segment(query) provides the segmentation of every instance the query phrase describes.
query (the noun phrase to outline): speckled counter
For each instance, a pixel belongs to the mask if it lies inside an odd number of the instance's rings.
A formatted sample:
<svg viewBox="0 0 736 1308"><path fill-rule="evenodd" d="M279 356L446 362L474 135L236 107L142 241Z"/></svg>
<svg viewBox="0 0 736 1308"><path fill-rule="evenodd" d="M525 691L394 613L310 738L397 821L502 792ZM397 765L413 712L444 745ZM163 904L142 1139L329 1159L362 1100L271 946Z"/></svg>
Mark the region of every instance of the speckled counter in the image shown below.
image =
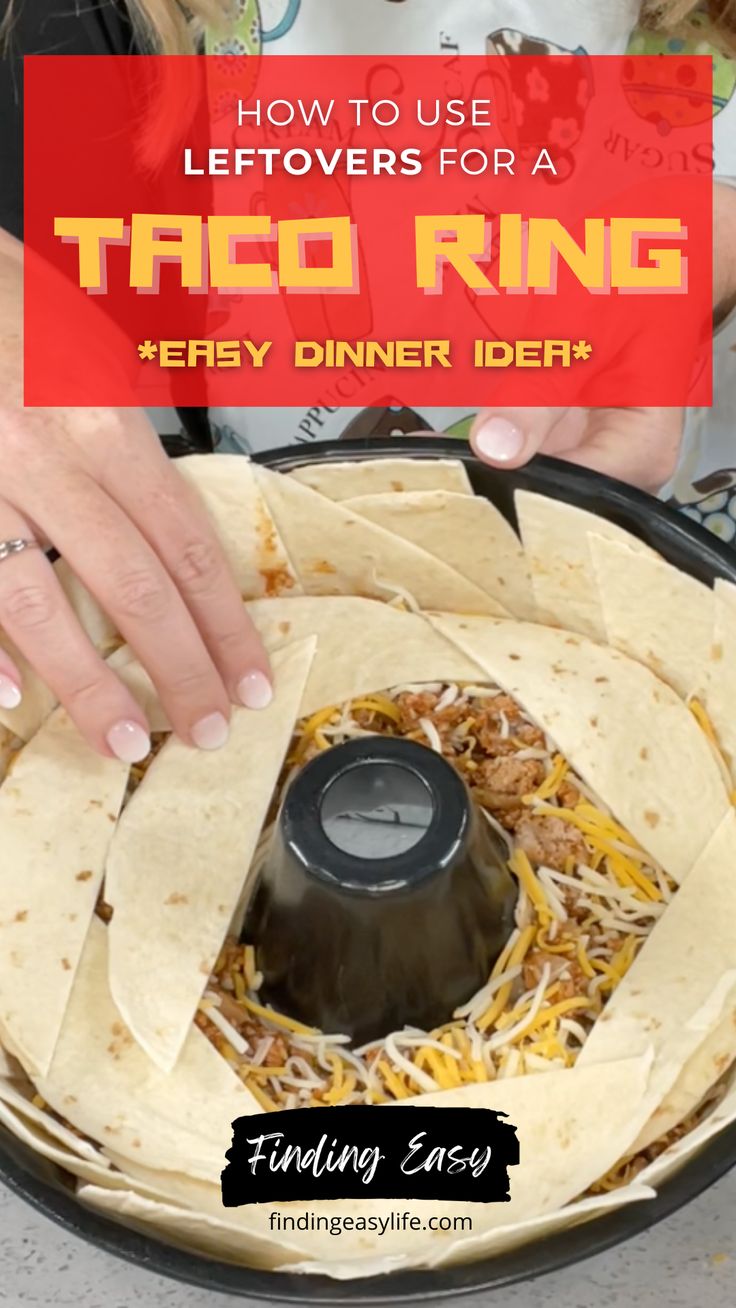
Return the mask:
<svg viewBox="0 0 736 1308"><path fill-rule="evenodd" d="M458 1301L472 1308L483 1303L512 1308L653 1308L723 1308L736 1302L736 1169L702 1197L653 1230L608 1253L541 1280L492 1295L475 1294ZM186 1287L142 1272L71 1237L6 1191L0 1188L0 1303L70 1308L225 1308L245 1301Z"/></svg>

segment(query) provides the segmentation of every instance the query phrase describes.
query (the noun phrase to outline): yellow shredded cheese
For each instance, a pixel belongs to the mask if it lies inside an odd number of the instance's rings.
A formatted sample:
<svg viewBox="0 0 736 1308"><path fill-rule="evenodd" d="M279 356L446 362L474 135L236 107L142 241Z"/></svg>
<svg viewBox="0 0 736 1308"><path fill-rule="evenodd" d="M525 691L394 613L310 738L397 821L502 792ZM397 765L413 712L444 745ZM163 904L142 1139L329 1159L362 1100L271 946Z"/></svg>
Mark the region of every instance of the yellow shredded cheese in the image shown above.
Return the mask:
<svg viewBox="0 0 736 1308"><path fill-rule="evenodd" d="M541 803L538 809L546 815L558 817L574 826L587 837L588 843L609 859L613 871L620 884L636 887L644 898L654 901L662 901L661 891L642 873L633 860L620 852L609 841L625 839L626 844L635 845L633 839L610 818L587 805L588 811L598 814L596 821L580 814L579 809L573 810Z"/></svg>
<svg viewBox="0 0 736 1308"><path fill-rule="evenodd" d="M484 1032L497 1021L498 1017L502 1014L511 995L512 983L508 982L500 988L488 1010L478 1020L476 1024L480 1031ZM530 925L523 930L515 943L508 953L504 967L499 972L515 967L520 964L528 951L534 939L537 929L535 925Z"/></svg>
<svg viewBox="0 0 736 1308"><path fill-rule="evenodd" d="M400 1099L410 1097L410 1093L400 1078L390 1067L386 1062L380 1060L377 1065L377 1070L381 1075L387 1087L393 1094L395 1098Z"/></svg>
<svg viewBox="0 0 736 1308"><path fill-rule="evenodd" d="M340 1083L324 1093L323 1097L325 1101L331 1105L336 1105L346 1098L354 1091L357 1079L353 1073L349 1073Z"/></svg>
<svg viewBox="0 0 736 1308"><path fill-rule="evenodd" d="M243 1005L256 1015L267 1020L277 1026L298 1034L314 1035L319 1034L315 1029L283 1015L261 1005L246 996L242 1001Z"/></svg>
<svg viewBox="0 0 736 1308"><path fill-rule="evenodd" d="M577 960L584 974L591 980L595 975L593 967L588 957L583 943L579 940L577 944L576 953Z"/></svg>
<svg viewBox="0 0 736 1308"><path fill-rule="evenodd" d="M508 863L509 868L516 876L536 910L543 925L545 920L551 921L552 914L541 885L534 873L528 856L521 848L517 848Z"/></svg>
<svg viewBox="0 0 736 1308"><path fill-rule="evenodd" d="M249 1076L263 1077L267 1079L273 1076L288 1075L288 1070L286 1066L269 1067L264 1065L241 1064L242 1069Z"/></svg>
<svg viewBox="0 0 736 1308"><path fill-rule="evenodd" d="M249 944L244 947L244 962L243 960L245 979L249 989L253 989L255 984L256 970L255 950L253 945Z"/></svg>
<svg viewBox="0 0 736 1308"><path fill-rule="evenodd" d="M569 1051L565 1050L560 1041L553 1036L548 1036L547 1038L533 1042L527 1046L525 1052L536 1054L548 1060L559 1059L563 1060L566 1066L571 1065L572 1060Z"/></svg>
<svg viewBox="0 0 736 1308"><path fill-rule="evenodd" d="M422 1046L418 1052L414 1061L420 1071L424 1066L435 1079L442 1090L458 1087L462 1083L456 1067L449 1064L455 1064L456 1060L442 1057L438 1050L430 1046Z"/></svg>
<svg viewBox="0 0 736 1308"><path fill-rule="evenodd" d="M400 723L401 717L400 711L394 703L385 696L377 695L351 700L351 707L353 711L363 710L378 713L396 723Z"/></svg>
<svg viewBox="0 0 736 1308"><path fill-rule="evenodd" d="M536 800L547 800L556 794L568 771L568 764L561 754L554 755L552 770L532 796Z"/></svg>
<svg viewBox="0 0 736 1308"><path fill-rule="evenodd" d="M540 925L536 938L536 946L540 949L551 954L565 954L574 952L575 946L574 941L553 942L548 940L545 933L547 928Z"/></svg>

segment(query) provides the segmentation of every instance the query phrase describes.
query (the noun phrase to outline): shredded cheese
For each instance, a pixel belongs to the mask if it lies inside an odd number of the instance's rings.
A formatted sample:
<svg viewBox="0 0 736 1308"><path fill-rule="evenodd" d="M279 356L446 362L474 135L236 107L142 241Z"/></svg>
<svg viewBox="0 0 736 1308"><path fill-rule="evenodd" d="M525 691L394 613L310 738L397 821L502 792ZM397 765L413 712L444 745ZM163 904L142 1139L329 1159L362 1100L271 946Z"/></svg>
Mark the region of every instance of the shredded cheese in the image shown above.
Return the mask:
<svg viewBox="0 0 736 1308"><path fill-rule="evenodd" d="M302 1034L317 1034L314 1029L281 1014L256 1002L249 997L245 997L242 1002L252 1012L261 1018L281 1028Z"/></svg>
<svg viewBox="0 0 736 1308"><path fill-rule="evenodd" d="M553 760L553 765L549 774L532 796L536 800L547 800L556 794L568 771L568 765L566 761L561 755L557 754Z"/></svg>
<svg viewBox="0 0 736 1308"><path fill-rule="evenodd" d="M351 708L356 711L363 710L380 714L397 724L401 721L400 710L387 697L379 695L371 696L351 701Z"/></svg>
<svg viewBox="0 0 736 1308"><path fill-rule="evenodd" d="M534 873L528 855L518 847L507 864L519 881L531 902L537 910L542 923L545 917L549 919L552 915L542 887Z"/></svg>
<svg viewBox="0 0 736 1308"><path fill-rule="evenodd" d="M222 951L210 985L216 984L264 1028L248 1041L221 1014L218 995L206 991L201 1009L220 1033L211 1039L264 1109L397 1101L423 1093L573 1065L601 1008L631 966L641 944L677 887L585 786L547 738L532 748L515 736L517 718L498 707L492 732L514 746L514 758L542 760L546 775L535 791L518 798L532 813L562 819L583 835L586 853L566 856L563 872L544 864L536 868L513 834L485 807L481 811L509 851L508 866L519 886L515 926L486 983L441 1026L429 1033L407 1028L354 1050L347 1036L318 1032L259 1003L262 980L252 945ZM502 690L454 683L422 683L363 695L351 701L321 709L299 725L282 781L285 786L307 757L346 740L382 732L415 740L447 756L471 785L485 754L479 742L486 707ZM289 1055L280 1066L266 1066L275 1042L285 1039ZM690 707L713 744L715 735L704 711L695 701ZM567 807L560 802L560 789L569 778L569 792L580 796ZM259 841L253 865L264 858L273 827ZM423 696L412 705L396 702L399 694ZM539 978L527 990L528 978Z"/></svg>
<svg viewBox="0 0 736 1308"><path fill-rule="evenodd" d="M546 815L558 817L574 826L588 838L589 843L611 861L612 867L621 883L635 885L645 898L655 901L660 900L662 896L658 887L644 875L631 858L625 856L611 843L611 839L617 839L617 824L612 824L612 820L602 813L597 813L597 820L592 820L587 816L581 815L578 811L541 803L538 810ZM633 844L632 838L626 833L629 844Z"/></svg>
<svg viewBox="0 0 736 1308"><path fill-rule="evenodd" d="M487 1031L490 1026L494 1025L498 1018L503 1012L511 995L511 982L507 982L498 993L492 1005L478 1020L476 1024L481 1032ZM530 925L520 932L516 941L508 956L508 964L513 967L521 964L532 943L537 929L535 925Z"/></svg>

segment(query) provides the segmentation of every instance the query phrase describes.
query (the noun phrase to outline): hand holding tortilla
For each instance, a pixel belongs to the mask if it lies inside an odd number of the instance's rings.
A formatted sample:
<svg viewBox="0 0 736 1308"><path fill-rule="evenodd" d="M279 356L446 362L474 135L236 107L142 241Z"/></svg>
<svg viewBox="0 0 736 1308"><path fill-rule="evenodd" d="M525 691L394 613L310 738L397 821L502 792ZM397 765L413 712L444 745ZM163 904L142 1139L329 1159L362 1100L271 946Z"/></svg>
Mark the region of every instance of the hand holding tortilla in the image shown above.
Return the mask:
<svg viewBox="0 0 736 1308"><path fill-rule="evenodd" d="M13 854L0 865L0 1028L0 1120L75 1177L81 1202L210 1257L343 1279L481 1258L653 1195L660 1178L736 1115L732 1078L736 1003L736 824L728 688L734 681L733 598L724 582L713 591L681 573L630 534L591 513L536 495L517 495L521 543L492 504L475 499L461 463L427 459L324 465L284 476L225 459L182 464L209 511L276 673L275 701L262 716L236 713L228 746L207 757L170 738L166 708L120 636L105 634L107 656L156 724L152 755L133 767L96 756L42 687L24 727L30 742L5 741L11 767L0 792L0 841ZM483 1106L506 1112L518 1130L522 1163L512 1170L510 1204L473 1205L473 1233L345 1234L338 1247L323 1230L272 1237L269 1205L224 1210L218 1185L234 1117L316 1106ZM482 975L425 1021L392 1010L402 984L390 958L369 978L386 1019L361 1042L352 1035L357 984L340 960L339 897L349 890L362 904L355 923L369 945L386 911L399 919L412 876L451 889L428 854L439 804L427 778L448 768L466 811L498 852L501 881L487 880L489 917L473 914L488 951ZM325 775L297 826L305 877L322 878L321 905L309 970L325 969L333 1010L307 1004L298 930L301 901L288 880L269 902L262 893L283 870L282 851L305 778ZM290 984L279 970L279 920L264 903L288 907ZM431 964L432 914L403 953ZM383 1200L341 1202L340 1211L364 1221L387 1210ZM329 1215L331 1203L299 1202L298 1212ZM371 769L378 758L403 770L403 780ZM450 1202L430 1206L450 1217L471 1208ZM265 542L274 565L266 579L258 561ZM409 776L430 787L421 802ZM407 1207L422 1216L428 1201L416 1198ZM695 596L697 640L687 625Z"/></svg>
<svg viewBox="0 0 736 1308"><path fill-rule="evenodd" d="M179 737L204 749L218 748L226 740L232 703L259 708L271 698L267 659L239 599L244 585L248 596L268 593L273 568L287 567L283 556L275 559L257 504L242 501L251 535L241 548L251 556L233 578L209 517L166 456L143 410L45 410L21 409L0 413L0 455L4 466L0 506L0 723L27 740L56 701L61 701L87 741L106 757L137 762L148 753L150 726L139 704L104 659L114 632L130 640L154 684ZM40 545L51 542L65 561L53 568ZM221 536L227 549L227 518L221 489Z"/></svg>

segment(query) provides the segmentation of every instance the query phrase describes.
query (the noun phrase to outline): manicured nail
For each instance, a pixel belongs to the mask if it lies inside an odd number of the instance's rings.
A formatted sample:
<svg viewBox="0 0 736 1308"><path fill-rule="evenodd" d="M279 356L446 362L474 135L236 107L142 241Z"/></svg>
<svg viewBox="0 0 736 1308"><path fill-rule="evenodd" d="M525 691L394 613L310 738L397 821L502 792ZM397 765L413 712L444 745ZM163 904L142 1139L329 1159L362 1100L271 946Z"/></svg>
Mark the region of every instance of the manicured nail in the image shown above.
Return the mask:
<svg viewBox="0 0 736 1308"><path fill-rule="evenodd" d="M199 748L205 750L216 750L222 748L228 739L229 731L228 722L221 713L215 712L198 721L193 727L191 733L194 744Z"/></svg>
<svg viewBox="0 0 736 1308"><path fill-rule="evenodd" d="M523 433L512 423L501 417L490 418L478 431L472 441L480 455L496 462L511 462L520 456L524 448L525 440Z"/></svg>
<svg viewBox="0 0 736 1308"><path fill-rule="evenodd" d="M246 707L253 710L265 709L271 702L273 698L273 689L267 677L261 671L253 671L244 676L238 684L237 691L241 703Z"/></svg>
<svg viewBox="0 0 736 1308"><path fill-rule="evenodd" d="M115 724L107 734L107 742L114 755L120 760L129 764L134 764L140 762L150 754L151 744L148 733L136 721L124 720Z"/></svg>
<svg viewBox="0 0 736 1308"><path fill-rule="evenodd" d="M4 675L0 675L0 708L10 710L18 707L21 702L22 696L21 691L17 684L8 677Z"/></svg>

